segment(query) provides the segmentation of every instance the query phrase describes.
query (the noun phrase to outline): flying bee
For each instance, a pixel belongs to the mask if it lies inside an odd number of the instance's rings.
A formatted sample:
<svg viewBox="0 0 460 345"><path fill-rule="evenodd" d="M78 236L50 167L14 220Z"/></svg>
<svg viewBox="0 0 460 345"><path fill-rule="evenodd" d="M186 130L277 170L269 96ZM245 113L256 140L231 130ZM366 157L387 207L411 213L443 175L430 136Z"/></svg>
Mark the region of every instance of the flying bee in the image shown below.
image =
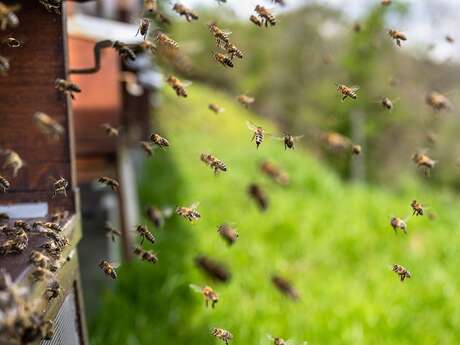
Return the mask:
<svg viewBox="0 0 460 345"><path fill-rule="evenodd" d="M407 278L411 278L411 274L407 269L402 266L398 264L394 264L392 267L392 271L398 274L400 277L401 282L402 282Z"/></svg>
<svg viewBox="0 0 460 345"><path fill-rule="evenodd" d="M388 32L389 36L394 40L399 47L403 46L401 44L401 41L405 41L407 40L407 36L403 33L399 31L391 29Z"/></svg>
<svg viewBox="0 0 460 345"><path fill-rule="evenodd" d="M119 182L116 180L112 178L104 176L98 178L98 182L104 184L109 187L114 191L118 191L119 189Z"/></svg>
<svg viewBox="0 0 460 345"><path fill-rule="evenodd" d="M136 227L136 231L138 235L139 235L141 239L141 244L140 242L141 246L146 238L150 243L154 244L156 241L156 239L152 232L150 232L146 225L139 225Z"/></svg>
<svg viewBox="0 0 460 345"><path fill-rule="evenodd" d="M358 86L354 86L350 87L346 85L342 84L337 84L337 90L342 96L342 101L343 101L348 97L355 99L357 98L357 92L359 89L359 87Z"/></svg>
<svg viewBox="0 0 460 345"><path fill-rule="evenodd" d="M47 268L49 264L51 259L49 257L38 251L34 250L30 255L30 261L34 266L38 267Z"/></svg>
<svg viewBox="0 0 460 345"><path fill-rule="evenodd" d="M254 15L251 15L249 19L252 23L259 27L262 27L263 23L261 19Z"/></svg>
<svg viewBox="0 0 460 345"><path fill-rule="evenodd" d="M224 44L224 46L230 42L229 39L231 32L227 32L219 28L215 22L211 22L213 23L208 24L209 29L211 33L216 40L216 44L218 48L219 47L223 44Z"/></svg>
<svg viewBox="0 0 460 345"><path fill-rule="evenodd" d="M44 6L47 11L52 13L59 14L61 13L61 9L62 1L64 0L39 0L39 3Z"/></svg>
<svg viewBox="0 0 460 345"><path fill-rule="evenodd" d="M13 37L7 37L3 42L11 48L17 48L21 46L21 42L17 39Z"/></svg>
<svg viewBox="0 0 460 345"><path fill-rule="evenodd" d="M4 193L10 188L10 183L7 179L2 176L0 176L0 190L3 194Z"/></svg>
<svg viewBox="0 0 460 345"><path fill-rule="evenodd" d="M166 81L173 89L176 92L177 96L186 98L188 95L186 89L187 86L191 84L183 82L179 79L176 77L172 75L168 77Z"/></svg>
<svg viewBox="0 0 460 345"><path fill-rule="evenodd" d="M221 171L226 172L227 168L225 164L220 160L213 156L209 154L201 154L200 157L201 161L202 161L207 165L211 167L214 171L215 176L216 175Z"/></svg>
<svg viewBox="0 0 460 345"><path fill-rule="evenodd" d="M262 143L264 139L265 130L262 127L254 125L254 124L248 121L246 123L249 130L250 130L254 133L253 134L251 141L255 141L253 140L255 139L257 150L259 147Z"/></svg>
<svg viewBox="0 0 460 345"><path fill-rule="evenodd" d="M1 55L0 56L0 75L6 75L7 73L10 69L10 64L9 59Z"/></svg>
<svg viewBox="0 0 460 345"><path fill-rule="evenodd" d="M211 307L214 308L216 303L218 302L219 298L218 294L210 287L208 286L201 287L193 284L190 284L190 288L196 292L201 293L205 300L205 304L207 308L210 302L211 303Z"/></svg>
<svg viewBox="0 0 460 345"><path fill-rule="evenodd" d="M225 109L221 107L216 104L215 104L212 103L208 105L208 108L216 114L218 114L224 112Z"/></svg>
<svg viewBox="0 0 460 345"><path fill-rule="evenodd" d="M304 135L297 136L293 136L289 134L286 134L282 137L273 137L273 138L278 140L282 140L284 143L285 150L288 149L295 149L295 141L300 140L303 136Z"/></svg>
<svg viewBox="0 0 460 345"><path fill-rule="evenodd" d="M151 251L147 251L143 249L140 247L136 247L133 252L136 256L140 257L142 261L147 261L155 264L158 260L158 258L155 253L154 253Z"/></svg>
<svg viewBox="0 0 460 345"><path fill-rule="evenodd" d="M14 223L14 227L21 229L24 231L29 232L31 232L32 228L30 224L22 220L16 220Z"/></svg>
<svg viewBox="0 0 460 345"><path fill-rule="evenodd" d="M396 234L398 229L402 231L406 234L407 234L407 226L406 221L400 218L394 217L392 217L390 221L390 224Z"/></svg>
<svg viewBox="0 0 460 345"><path fill-rule="evenodd" d="M36 112L33 117L34 121L41 132L49 137L54 140L59 140L65 131L64 127L50 116L42 112Z"/></svg>
<svg viewBox="0 0 460 345"><path fill-rule="evenodd" d="M299 295L297 291L292 285L290 282L283 278L279 276L273 276L271 280L275 287L283 294L295 301L299 300Z"/></svg>
<svg viewBox="0 0 460 345"><path fill-rule="evenodd" d="M114 228L107 222L106 222L104 227L106 234L106 236L112 240L114 243L117 237L121 237L122 233L118 230Z"/></svg>
<svg viewBox="0 0 460 345"><path fill-rule="evenodd" d="M79 93L81 92L81 88L76 84L70 81L63 79L59 79L58 77L55 82L55 88L64 93L70 95L72 99L76 99L74 93Z"/></svg>
<svg viewBox="0 0 460 345"><path fill-rule="evenodd" d="M223 341L227 345L229 344L229 341L233 339L233 335L228 331L224 329L220 328L213 328L211 332L211 335Z"/></svg>
<svg viewBox="0 0 460 345"><path fill-rule="evenodd" d="M21 6L19 5L8 6L1 2L0 3L0 29L3 31L7 29L9 27L13 28L19 25L19 20L16 14L14 13L20 10Z"/></svg>
<svg viewBox="0 0 460 345"><path fill-rule="evenodd" d="M382 0L381 3L381 5L386 6L388 6L392 4L392 0Z"/></svg>
<svg viewBox="0 0 460 345"><path fill-rule="evenodd" d="M256 5L255 10L255 11L260 18L265 27L268 27L269 23L272 26L276 25L276 19L274 15L266 8L260 5Z"/></svg>
<svg viewBox="0 0 460 345"><path fill-rule="evenodd" d="M56 180L53 184L53 193L52 197L54 198L58 194L63 194L66 198L67 196L67 189L69 185L68 181L65 178L61 177L60 178Z"/></svg>
<svg viewBox="0 0 460 345"><path fill-rule="evenodd" d="M289 175L274 164L269 161L263 161L260 167L261 171L268 176L274 181L280 185L285 186L289 184Z"/></svg>
<svg viewBox="0 0 460 345"><path fill-rule="evenodd" d="M61 288L59 282L55 280L52 281L48 283L48 284L45 292L48 297L49 300L56 298L60 295L61 291Z"/></svg>
<svg viewBox="0 0 460 345"><path fill-rule="evenodd" d="M426 97L426 103L430 106L436 111L446 110L450 110L452 108L452 104L448 98L439 92L434 91L429 93L428 93Z"/></svg>
<svg viewBox="0 0 460 345"><path fill-rule="evenodd" d="M37 267L32 271L31 276L31 278L33 282L43 281L44 280L53 277L53 272L52 272L46 268L41 267Z"/></svg>
<svg viewBox="0 0 460 345"><path fill-rule="evenodd" d="M150 137L151 142L152 142L159 147L163 149L163 148L168 147L170 146L169 141L165 138L156 133L152 133Z"/></svg>
<svg viewBox="0 0 460 345"><path fill-rule="evenodd" d="M109 123L105 123L100 126L105 130L106 134L110 137L115 137L119 136L119 129L111 126Z"/></svg>
<svg viewBox="0 0 460 345"><path fill-rule="evenodd" d="M338 133L334 132L328 132L330 133L325 133L322 135L322 139L325 143L332 151L337 152L343 151L349 148L351 144L350 140L346 137Z"/></svg>
<svg viewBox="0 0 460 345"><path fill-rule="evenodd" d="M121 58L126 61L126 60L130 60L134 61L136 58L136 56L134 52L127 44L117 40L113 43L113 47L118 53Z"/></svg>
<svg viewBox="0 0 460 345"><path fill-rule="evenodd" d="M255 99L256 98L245 95L240 95L237 97L237 101L245 107L247 108L256 101L255 100Z"/></svg>
<svg viewBox="0 0 460 345"><path fill-rule="evenodd" d="M155 207L152 206L147 209L147 216L152 223L153 223L156 228L161 228L163 227L165 218L169 218L172 214L173 212L172 208L167 207L162 209Z"/></svg>
<svg viewBox="0 0 460 345"><path fill-rule="evenodd" d="M154 149L153 145L149 142L145 141L141 141L140 144L142 149L146 152L149 157L153 156L154 150Z"/></svg>
<svg viewBox="0 0 460 345"><path fill-rule="evenodd" d="M199 16L194 12L188 8L184 5L179 3L175 3L172 9L181 16L184 16L188 22L190 22L194 20L198 20L199 18Z"/></svg>
<svg viewBox="0 0 460 345"><path fill-rule="evenodd" d="M360 155L362 151L362 149L361 145L357 144L353 144L352 147L352 154L355 155Z"/></svg>
<svg viewBox="0 0 460 345"><path fill-rule="evenodd" d="M217 231L221 236L227 243L229 245L233 245L237 240L239 236L238 232L235 228L228 224L223 224L219 226Z"/></svg>
<svg viewBox="0 0 460 345"><path fill-rule="evenodd" d="M383 108L391 112L393 110L394 106L394 102L387 97L383 97L380 101L379 103L381 104Z"/></svg>
<svg viewBox="0 0 460 345"><path fill-rule="evenodd" d="M150 25L150 22L148 18L141 18L137 33L136 32L136 37L139 33L143 36L144 40L147 38L147 37Z"/></svg>
<svg viewBox="0 0 460 345"><path fill-rule="evenodd" d="M274 344L272 345L291 345L291 342L289 341L287 341L282 338L278 337L274 337L270 335L268 335L269 340Z"/></svg>
<svg viewBox="0 0 460 345"><path fill-rule="evenodd" d="M431 170L436 164L438 162L432 159L425 153L415 153L412 157L412 159L416 165L420 168L420 167L424 168L424 170L425 176L429 176Z"/></svg>
<svg viewBox="0 0 460 345"><path fill-rule="evenodd" d="M233 68L234 66L232 59L230 58L226 55L222 53L214 53L214 57L216 61L226 67L228 67Z"/></svg>
<svg viewBox="0 0 460 345"><path fill-rule="evenodd" d="M99 263L99 266L105 274L113 279L116 279L117 277L116 268L119 267L115 264L107 262L109 261L103 260Z"/></svg>
<svg viewBox="0 0 460 345"><path fill-rule="evenodd" d="M423 216L424 214L425 207L420 203L415 200L414 199L411 203L411 206L413 210L413 215L418 216Z"/></svg>
<svg viewBox="0 0 460 345"><path fill-rule="evenodd" d="M13 173L13 176L16 177L20 169L25 165L18 153L10 149L6 149L4 150L0 150L1 154L5 156L5 159L3 164L2 169L6 170L11 168Z"/></svg>
<svg viewBox="0 0 460 345"><path fill-rule="evenodd" d="M248 189L248 193L250 197L254 199L261 210L264 211L268 208L268 199L265 193L259 184L253 183L249 185Z"/></svg>
<svg viewBox="0 0 460 345"><path fill-rule="evenodd" d="M243 58L243 52L232 43L228 41L225 45L224 47L228 54L231 60L232 58L232 61L234 57L241 59Z"/></svg>
<svg viewBox="0 0 460 345"><path fill-rule="evenodd" d="M201 215L197 210L199 203L198 202L194 203L189 207L177 207L176 210L176 214L183 217L189 221L192 222L197 221L200 217L201 219Z"/></svg>
<svg viewBox="0 0 460 345"><path fill-rule="evenodd" d="M360 32L362 29L362 27L360 23L359 22L355 22L353 25L353 31L356 32Z"/></svg>
<svg viewBox="0 0 460 345"><path fill-rule="evenodd" d="M446 35L445 38L447 42L452 44L455 43L455 39L451 36L450 35Z"/></svg>
<svg viewBox="0 0 460 345"><path fill-rule="evenodd" d="M179 44L174 40L164 33L160 31L156 31L154 35L154 38L156 42L158 45L166 48L177 49L179 48Z"/></svg>
<svg viewBox="0 0 460 345"><path fill-rule="evenodd" d="M272 3L277 4L281 6L286 6L286 2L283 0L271 0Z"/></svg>
<svg viewBox="0 0 460 345"><path fill-rule="evenodd" d="M199 256L195 258L195 264L207 275L214 280L222 282L228 282L231 278L231 274L225 266L218 262L213 260L206 256Z"/></svg>
<svg viewBox="0 0 460 345"><path fill-rule="evenodd" d="M157 4L157 0L144 0L144 9L147 11L151 13L155 12L158 8Z"/></svg>

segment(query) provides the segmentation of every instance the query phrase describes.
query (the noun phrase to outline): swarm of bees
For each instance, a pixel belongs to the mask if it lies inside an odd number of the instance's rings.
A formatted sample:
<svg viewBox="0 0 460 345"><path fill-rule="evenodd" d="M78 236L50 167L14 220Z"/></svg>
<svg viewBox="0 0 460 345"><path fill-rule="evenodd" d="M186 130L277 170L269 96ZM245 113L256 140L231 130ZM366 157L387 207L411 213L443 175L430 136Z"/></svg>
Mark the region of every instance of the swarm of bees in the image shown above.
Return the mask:
<svg viewBox="0 0 460 345"><path fill-rule="evenodd" d="M220 171L225 172L227 171L227 166L219 159L210 154L206 154L204 153L200 155L201 162L202 161L203 162L214 170L214 174L217 175Z"/></svg>
<svg viewBox="0 0 460 345"><path fill-rule="evenodd" d="M216 52L218 53L214 53L214 57L217 62L226 67L228 67L233 68L234 66L232 59L226 55L222 53Z"/></svg>

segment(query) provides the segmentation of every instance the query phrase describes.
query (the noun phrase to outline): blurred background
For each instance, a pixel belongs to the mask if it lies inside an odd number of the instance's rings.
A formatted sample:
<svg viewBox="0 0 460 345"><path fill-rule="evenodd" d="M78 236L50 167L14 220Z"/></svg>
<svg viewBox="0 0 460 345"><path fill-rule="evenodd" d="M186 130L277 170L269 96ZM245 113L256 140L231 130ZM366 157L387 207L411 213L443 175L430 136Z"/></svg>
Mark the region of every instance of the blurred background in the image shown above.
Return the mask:
<svg viewBox="0 0 460 345"><path fill-rule="evenodd" d="M270 1L214 0L183 1L200 16L191 24L171 10L173 3L158 0L159 11L171 21L168 25L159 15L144 14L152 20L150 35L159 28L180 44L179 54L145 54L133 64L121 63L115 52L103 52L101 70L95 75L76 75L72 78L84 90L74 103L79 177L83 211L83 240L80 246L81 270L91 344L218 344L209 332L214 326L232 331L234 344L270 344L269 335L292 339L292 343L325 344L460 344L460 283L458 226L460 150L459 134L460 74L460 2L452 0L393 1L388 7L375 0L286 1L285 7ZM70 64L73 69L91 64L93 43L106 38L137 42L135 35L143 11L141 1L100 1L72 6L69 20ZM155 245L143 244L157 254L159 261L154 265L133 258L134 234L127 233L113 241L105 234L104 223L134 230L135 224L147 224L157 238ZM243 60L235 59L235 68L226 68L215 62L212 53L219 51L207 25L213 21L231 34L231 41L244 52ZM175 215L163 217L164 225L157 229L147 211L153 207L162 210L198 203L202 218L194 225ZM302 135L294 151L284 149L282 142L268 137L257 151L245 121L260 125L275 136ZM194 263L201 254L225 265L232 277L225 283L214 281ZM126 187L119 196L97 188L93 178L115 169ZM147 157L137 142L147 140L152 131L169 139L171 147ZM278 19L275 27L257 27L248 20L258 3L272 10ZM226 162L229 171L216 177L199 159L201 153L211 153ZM300 298L295 302L279 292L270 281L273 275L285 277L297 290ZM202 297L188 285L212 286L221 298L214 309L206 308ZM116 281L109 281L95 264L107 256L113 262L122 262ZM191 82L187 98L179 98L165 81L170 74ZM230 247L217 234L219 224L235 224L240 238ZM268 209L262 212L246 190L256 182L268 198ZM267 160L287 173L288 181L272 181L260 167ZM429 176L414 163L411 157L419 151L437 161ZM336 84L359 85L358 99L341 101ZM107 122L120 127L124 134L118 142L101 134L100 125ZM449 99L446 109L436 110L426 101L430 92L439 92ZM408 235L394 234L389 223L392 215L407 220ZM396 262L411 270L412 278L401 283L390 267ZM408 37L399 48L387 33L389 29L401 30ZM415 199L428 207L423 217L413 217L410 203ZM256 98L248 110L236 100L242 93ZM338 133L345 147L337 147L330 139L332 133ZM225 109L217 115L207 108L211 102ZM348 143L360 144L363 152L353 155ZM382 106L384 96L394 102L391 111Z"/></svg>

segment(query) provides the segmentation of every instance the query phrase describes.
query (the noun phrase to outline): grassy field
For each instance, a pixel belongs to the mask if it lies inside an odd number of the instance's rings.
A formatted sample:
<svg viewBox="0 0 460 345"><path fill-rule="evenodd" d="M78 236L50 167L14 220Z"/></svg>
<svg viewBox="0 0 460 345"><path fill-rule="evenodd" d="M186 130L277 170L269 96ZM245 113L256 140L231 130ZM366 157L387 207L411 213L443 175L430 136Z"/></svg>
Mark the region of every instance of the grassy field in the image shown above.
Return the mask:
<svg viewBox="0 0 460 345"><path fill-rule="evenodd" d="M121 267L113 289L104 293L101 313L91 320L91 344L96 345L178 344L201 345L219 343L209 334L212 327L226 328L234 334L233 344L269 344L267 334L293 339L294 345L307 340L309 345L460 344L460 240L457 232L459 203L448 193L431 191L410 182L403 190L390 191L367 186L352 186L341 181L329 170L300 147L295 151L285 151L281 142L267 139L257 151L245 124L246 119L263 124L272 132L275 127L253 116L235 101L213 90L195 85L189 87L189 99L178 99L170 89L163 91L164 105L154 119L154 128L170 140L171 146L167 151L159 151L146 163L139 191L143 205L189 205L199 200L202 219L194 225L174 215L162 230L156 231L159 242L152 247L159 257L157 265L136 262ZM232 273L231 283L221 284L212 282L194 266L194 257L202 253L226 263ZM411 214L410 203L414 198L430 205L437 218L411 217L408 222L409 235L395 235L389 225L391 215L404 217ZM276 185L259 172L259 162L267 157L289 172L292 182L287 188ZM293 282L301 297L297 303L285 298L271 285L270 278L276 272ZM246 193L247 186L254 181L265 187L270 199L268 211L262 214ZM214 309L206 309L202 297L189 288L190 283L212 285L222 298ZM217 226L225 222L235 223L240 233L238 243L229 248L217 234ZM203 151L223 159L229 171L216 177L198 158ZM398 262L412 271L412 278L402 283L388 266ZM227 110L216 116L206 108L209 102L216 102Z"/></svg>

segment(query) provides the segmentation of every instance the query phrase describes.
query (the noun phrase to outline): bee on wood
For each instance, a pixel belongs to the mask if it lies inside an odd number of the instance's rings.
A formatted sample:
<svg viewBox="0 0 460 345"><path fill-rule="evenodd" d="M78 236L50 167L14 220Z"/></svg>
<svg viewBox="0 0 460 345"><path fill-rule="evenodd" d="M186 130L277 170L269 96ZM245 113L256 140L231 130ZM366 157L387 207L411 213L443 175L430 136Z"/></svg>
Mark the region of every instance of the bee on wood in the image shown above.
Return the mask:
<svg viewBox="0 0 460 345"><path fill-rule="evenodd" d="M234 57L241 59L243 58L243 52L232 43L231 42L227 42L224 47L231 60L233 60Z"/></svg>
<svg viewBox="0 0 460 345"><path fill-rule="evenodd" d="M0 190L3 194L4 193L10 188L10 183L7 179L0 175Z"/></svg>
<svg viewBox="0 0 460 345"><path fill-rule="evenodd" d="M66 237L59 234L52 230L48 229L48 230L43 232L43 234L54 242L58 247L63 248L69 245L70 243L68 239Z"/></svg>
<svg viewBox="0 0 460 345"><path fill-rule="evenodd" d="M261 187L261 186L255 183L253 183L249 185L248 189L248 193L250 197L254 199L254 200L262 211L263 211L267 210L268 206L268 200L267 196Z"/></svg>
<svg viewBox="0 0 460 345"><path fill-rule="evenodd" d="M190 288L194 291L202 294L204 298L206 307L208 307L209 303L211 303L211 307L214 308L216 303L218 302L219 298L218 294L210 287L208 286L201 287L193 284L190 284Z"/></svg>
<svg viewBox="0 0 460 345"><path fill-rule="evenodd" d="M112 278L112 279L116 279L117 277L116 268L119 267L115 264L107 262L109 261L103 260L99 263L99 265L100 269L108 276Z"/></svg>
<svg viewBox="0 0 460 345"><path fill-rule="evenodd" d="M1 55L0 56L0 75L6 75L7 73L10 69L10 64L9 59Z"/></svg>
<svg viewBox="0 0 460 345"><path fill-rule="evenodd" d="M231 32L228 32L221 29L217 26L217 23L213 22L209 24L208 25L209 29L211 33L216 40L216 43L217 47L221 47L221 45L225 45L224 46L230 42L229 39Z"/></svg>
<svg viewBox="0 0 460 345"><path fill-rule="evenodd" d="M30 255L30 261L33 265L37 267L46 268L48 267L51 260L49 257L38 251L34 250Z"/></svg>
<svg viewBox="0 0 460 345"><path fill-rule="evenodd" d="M425 153L415 153L412 157L413 162L420 168L420 167L425 169L424 170L425 176L429 176L431 170L436 164L438 162L432 159Z"/></svg>
<svg viewBox="0 0 460 345"><path fill-rule="evenodd" d="M61 292L61 288L59 282L55 280L49 282L46 289L45 293L48 297L49 300L57 298L60 294Z"/></svg>
<svg viewBox="0 0 460 345"><path fill-rule="evenodd" d="M295 141L300 140L304 135L297 136L293 136L289 134L286 134L282 137L273 137L274 139L283 141L285 150L290 149L295 149Z"/></svg>
<svg viewBox="0 0 460 345"><path fill-rule="evenodd" d="M448 98L439 92L434 91L429 93L428 93L426 97L426 103L430 106L436 111L446 110L450 110L452 108L452 104Z"/></svg>
<svg viewBox="0 0 460 345"><path fill-rule="evenodd" d="M107 136L111 137L115 137L119 136L119 129L111 126L109 123L105 123L100 126L106 131Z"/></svg>
<svg viewBox="0 0 460 345"><path fill-rule="evenodd" d="M233 335L228 331L224 329L220 328L213 328L211 332L211 335L223 341L227 345L229 344L229 341L233 339Z"/></svg>
<svg viewBox="0 0 460 345"><path fill-rule="evenodd" d="M156 241L156 239L152 232L150 232L146 225L139 225L138 227L137 225L136 232L137 232L141 239L141 244L140 242L141 246L146 238L150 243L154 244Z"/></svg>
<svg viewBox="0 0 460 345"><path fill-rule="evenodd" d="M176 77L171 75L167 78L166 82L171 86L176 93L177 96L186 98L188 95L186 89L186 88L189 84L184 82L184 83L179 79Z"/></svg>
<svg viewBox="0 0 460 345"><path fill-rule="evenodd" d="M184 16L187 21L190 22L194 20L198 20L199 18L199 16L191 10L184 5L179 3L175 3L172 9L181 16Z"/></svg>
<svg viewBox="0 0 460 345"><path fill-rule="evenodd" d="M156 42L158 45L166 48L177 49L179 48L179 44L174 40L164 33L160 31L156 31L154 35L154 38Z"/></svg>
<svg viewBox="0 0 460 345"><path fill-rule="evenodd" d="M262 27L263 23L261 19L254 15L251 15L249 19L252 23L259 27Z"/></svg>
<svg viewBox="0 0 460 345"><path fill-rule="evenodd" d="M53 193L52 197L55 198L57 194L63 194L66 198L67 196L67 189L69 185L68 181L65 178L61 177L60 178L56 180L53 184Z"/></svg>
<svg viewBox="0 0 460 345"><path fill-rule="evenodd" d="M158 258L155 253L154 253L151 251L147 251L143 249L140 247L136 247L133 252L136 256L140 257L142 261L147 261L155 264L158 260Z"/></svg>
<svg viewBox="0 0 460 345"><path fill-rule="evenodd" d="M106 236L112 240L114 243L117 237L121 237L122 233L118 230L114 228L108 223L106 222L104 227L106 234Z"/></svg>
<svg viewBox="0 0 460 345"><path fill-rule="evenodd" d="M216 114L218 114L224 112L225 109L221 107L216 104L214 104L212 103L208 105L209 110L210 110Z"/></svg>
<svg viewBox="0 0 460 345"><path fill-rule="evenodd" d="M401 41L405 41L407 40L407 36L403 33L399 31L391 29L388 32L389 36L394 40L399 47L403 46L401 44Z"/></svg>
<svg viewBox="0 0 460 345"><path fill-rule="evenodd" d="M227 168L225 164L220 160L213 156L209 154L201 154L200 157L201 161L202 161L207 165L211 167L214 171L215 176L216 175L221 171L226 172Z"/></svg>
<svg viewBox="0 0 460 345"><path fill-rule="evenodd" d="M226 67L228 67L233 68L234 66L232 59L227 56L227 55L220 53L214 53L214 57L216 61Z"/></svg>
<svg viewBox="0 0 460 345"><path fill-rule="evenodd" d="M337 84L337 90L342 96L342 101L343 101L348 97L355 99L357 98L357 92L359 89L359 87L357 86L348 87L347 85L341 84Z"/></svg>
<svg viewBox="0 0 460 345"><path fill-rule="evenodd" d="M154 150L154 146L149 142L145 141L141 141L140 144L141 147L146 153L149 157L153 156Z"/></svg>
<svg viewBox="0 0 460 345"><path fill-rule="evenodd" d="M44 249L48 255L57 260L59 260L63 249L63 247L59 246L54 240L50 240L41 245L40 248Z"/></svg>
<svg viewBox="0 0 460 345"><path fill-rule="evenodd" d="M19 48L21 46L21 42L17 39L13 37L9 37L3 41L8 47L13 48Z"/></svg>
<svg viewBox="0 0 460 345"><path fill-rule="evenodd" d="M263 161L260 166L261 171L279 185L286 186L289 184L289 175L284 171L278 167L274 164L268 161Z"/></svg>
<svg viewBox="0 0 460 345"><path fill-rule="evenodd" d="M388 6L392 4L392 0L382 0L381 3L381 5L386 6Z"/></svg>
<svg viewBox="0 0 460 345"><path fill-rule="evenodd" d="M25 231L21 229L17 229L17 230L9 232L7 240L3 242L0 246L0 256L3 256L11 254L19 254L23 252L27 248L28 244L28 237Z"/></svg>
<svg viewBox="0 0 460 345"><path fill-rule="evenodd" d="M236 229L228 224L223 224L219 226L217 231L221 236L227 243L229 246L234 244L237 240L239 236L239 235Z"/></svg>
<svg viewBox="0 0 460 345"><path fill-rule="evenodd" d="M299 295L297 291L292 285L290 282L283 278L279 276L273 276L271 280L275 287L283 294L295 301L299 300Z"/></svg>
<svg viewBox="0 0 460 345"><path fill-rule="evenodd" d="M151 142L152 142L159 147L163 149L163 148L168 147L170 146L169 141L165 138L156 133L153 133L150 137Z"/></svg>
<svg viewBox="0 0 460 345"><path fill-rule="evenodd" d="M153 223L156 228L161 228L163 227L165 218L169 218L172 214L173 212L172 208L165 208L161 209L153 206L147 209L147 216L152 223Z"/></svg>
<svg viewBox="0 0 460 345"><path fill-rule="evenodd" d="M336 132L330 132L322 135L322 139L325 143L332 151L337 152L343 151L349 148L351 144L349 139Z"/></svg>
<svg viewBox="0 0 460 345"><path fill-rule="evenodd" d="M47 11L51 13L60 14L61 12L62 0L39 0L39 3L44 6Z"/></svg>
<svg viewBox="0 0 460 345"><path fill-rule="evenodd" d="M6 149L4 150L0 150L1 154L5 156L5 159L2 168L4 170L8 169L12 169L13 175L15 177L16 177L20 169L25 165L22 159L17 152L14 151L10 149Z"/></svg>
<svg viewBox="0 0 460 345"><path fill-rule="evenodd" d="M151 13L154 13L158 8L157 4L157 0L144 0L143 3L144 3L144 7L145 11L147 11Z"/></svg>
<svg viewBox="0 0 460 345"><path fill-rule="evenodd" d="M274 15L266 8L260 5L256 5L255 10L255 11L260 18L265 27L268 27L269 23L272 26L276 25L276 19Z"/></svg>
<svg viewBox="0 0 460 345"><path fill-rule="evenodd" d="M400 230L404 232L404 234L407 234L407 226L406 221L400 218L394 217L392 217L390 221L390 224L396 234L397 234L397 230Z"/></svg>
<svg viewBox="0 0 460 345"><path fill-rule="evenodd" d="M52 272L46 268L41 267L37 267L32 271L31 276L31 278L33 282L43 281L46 279L52 278L54 276Z"/></svg>
<svg viewBox="0 0 460 345"><path fill-rule="evenodd" d="M33 117L34 121L41 132L49 137L54 140L59 140L65 131L64 127L55 120L50 116L42 112L36 112Z"/></svg>
<svg viewBox="0 0 460 345"><path fill-rule="evenodd" d="M149 19L145 18L141 18L137 33L136 32L136 36L140 33L144 40L147 38L148 33L150 25L150 23Z"/></svg>
<svg viewBox="0 0 460 345"><path fill-rule="evenodd" d="M255 100L255 99L256 98L245 95L240 95L237 97L237 101L245 107L247 108L256 101Z"/></svg>
<svg viewBox="0 0 460 345"><path fill-rule="evenodd" d="M391 270L400 276L400 281L402 282L407 278L411 278L411 274L407 269L402 266L398 264L394 264Z"/></svg>
<svg viewBox="0 0 460 345"><path fill-rule="evenodd" d="M176 210L176 214L183 217L189 221L192 222L197 221L200 217L201 219L201 215L197 210L199 203L198 202L194 203L189 207L177 207Z"/></svg>
<svg viewBox="0 0 460 345"><path fill-rule="evenodd" d="M64 220L69 217L69 212L67 211L58 211L60 212L55 212L51 217L51 222L58 223Z"/></svg>
<svg viewBox="0 0 460 345"><path fill-rule="evenodd" d="M14 223L14 227L21 229L27 232L31 232L32 230L32 228L30 224L22 220L16 220Z"/></svg>
<svg viewBox="0 0 460 345"><path fill-rule="evenodd" d="M352 154L355 155L360 155L362 151L362 149L361 145L357 144L353 144L352 147Z"/></svg>
<svg viewBox="0 0 460 345"><path fill-rule="evenodd" d="M423 216L424 214L425 207L420 203L415 200L414 199L411 203L411 206L413 210L413 215L418 216Z"/></svg>
<svg viewBox="0 0 460 345"><path fill-rule="evenodd" d="M262 143L264 139L265 130L262 127L254 125L254 124L248 121L246 123L249 130L250 130L254 133L253 134L251 141L255 141L253 140L255 139L257 150L259 147Z"/></svg>
<svg viewBox="0 0 460 345"><path fill-rule="evenodd" d="M455 43L455 39L451 36L450 35L446 35L445 38L447 42L452 44Z"/></svg>
<svg viewBox="0 0 460 345"><path fill-rule="evenodd" d="M7 29L8 27L13 28L18 26L19 24L19 20L16 14L14 13L20 10L21 6L19 5L8 6L1 2L0 3L0 29L3 31Z"/></svg>
<svg viewBox="0 0 460 345"><path fill-rule="evenodd" d="M117 51L120 57L125 61L130 60L134 61L136 58L136 56L134 52L127 44L117 40L113 43L113 48Z"/></svg>
<svg viewBox="0 0 460 345"><path fill-rule="evenodd" d="M208 257L204 256L199 256L195 258L195 264L207 275L214 280L222 282L226 282L231 279L231 275L227 268L220 263L213 260Z"/></svg>
<svg viewBox="0 0 460 345"><path fill-rule="evenodd" d="M104 176L98 178L98 182L99 182L109 187L114 191L118 191L119 189L119 182L116 180L112 178Z"/></svg>
<svg viewBox="0 0 460 345"><path fill-rule="evenodd" d="M79 93L81 92L81 88L76 84L70 81L63 79L59 79L58 77L55 82L55 88L64 93L65 94L70 95L72 99L76 99L74 93Z"/></svg>

